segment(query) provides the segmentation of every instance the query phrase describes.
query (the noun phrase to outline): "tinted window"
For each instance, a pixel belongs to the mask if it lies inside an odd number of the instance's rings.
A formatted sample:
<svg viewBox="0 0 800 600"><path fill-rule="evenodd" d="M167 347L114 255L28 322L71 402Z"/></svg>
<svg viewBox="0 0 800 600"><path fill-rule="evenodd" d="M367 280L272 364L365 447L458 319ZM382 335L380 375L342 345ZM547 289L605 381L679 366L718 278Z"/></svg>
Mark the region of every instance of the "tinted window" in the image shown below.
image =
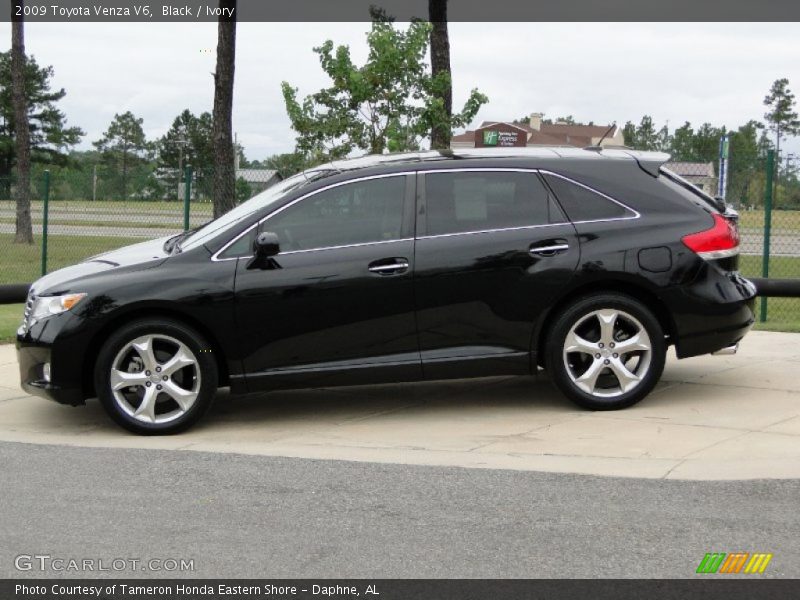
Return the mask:
<svg viewBox="0 0 800 600"><path fill-rule="evenodd" d="M282 251L302 250L401 239L406 176L396 176L360 181L335 187L302 200L271 217L262 224L261 230L274 232L278 235Z"/></svg>
<svg viewBox="0 0 800 600"><path fill-rule="evenodd" d="M435 235L529 226L563 222L563 217L536 173L504 172L449 172L445 173L429 173L425 175L425 186L427 225L427 235Z"/></svg>
<svg viewBox="0 0 800 600"><path fill-rule="evenodd" d="M588 221L632 217L636 215L633 212L621 205L601 195L586 188L556 176L545 175L547 182L555 193L562 207L572 221Z"/></svg>

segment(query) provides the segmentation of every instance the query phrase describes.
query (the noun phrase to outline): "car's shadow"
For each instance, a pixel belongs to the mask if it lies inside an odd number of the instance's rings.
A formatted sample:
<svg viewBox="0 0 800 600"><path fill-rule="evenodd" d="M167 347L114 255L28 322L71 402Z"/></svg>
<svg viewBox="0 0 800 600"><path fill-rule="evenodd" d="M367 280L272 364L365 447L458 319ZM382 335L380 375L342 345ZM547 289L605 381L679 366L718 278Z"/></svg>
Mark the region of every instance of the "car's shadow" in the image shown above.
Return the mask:
<svg viewBox="0 0 800 600"><path fill-rule="evenodd" d="M501 409L543 409L570 412L576 408L555 390L544 375L537 377L499 377L478 379L293 390L287 390L241 395L233 395L224 390L219 392L208 415L198 427L211 428L222 421L227 424L264 422L276 425L304 420L316 420L331 424L369 418L373 416L401 411L411 411L423 415L452 413L453 417L466 413L495 412Z"/></svg>
<svg viewBox="0 0 800 600"><path fill-rule="evenodd" d="M400 419L406 424L419 423L420 427L447 424L490 422L497 419L550 420L558 421L570 415L591 414L578 408L556 390L543 371L536 377L517 376L328 388L286 390L236 395L223 388L218 392L207 415L180 437L209 436L234 439L238 432L247 430L251 436L298 434L376 419ZM72 436L123 433L109 419L97 399L89 399L84 407L72 408L31 397L18 422L10 423L8 429L34 432L38 434ZM667 390L672 384L663 381L647 401L648 406L676 401L674 395Z"/></svg>

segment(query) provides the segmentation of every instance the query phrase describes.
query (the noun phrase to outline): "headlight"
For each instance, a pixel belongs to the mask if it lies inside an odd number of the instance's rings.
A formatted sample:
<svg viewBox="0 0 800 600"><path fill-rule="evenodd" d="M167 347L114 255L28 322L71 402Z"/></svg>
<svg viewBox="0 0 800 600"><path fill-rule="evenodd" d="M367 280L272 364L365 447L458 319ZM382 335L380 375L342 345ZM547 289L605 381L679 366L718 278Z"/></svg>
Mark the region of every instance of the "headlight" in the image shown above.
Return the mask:
<svg viewBox="0 0 800 600"><path fill-rule="evenodd" d="M62 313L71 309L81 301L87 295L84 293L75 293L58 296L44 296L35 298L30 313L29 322L31 325L40 320L46 317Z"/></svg>

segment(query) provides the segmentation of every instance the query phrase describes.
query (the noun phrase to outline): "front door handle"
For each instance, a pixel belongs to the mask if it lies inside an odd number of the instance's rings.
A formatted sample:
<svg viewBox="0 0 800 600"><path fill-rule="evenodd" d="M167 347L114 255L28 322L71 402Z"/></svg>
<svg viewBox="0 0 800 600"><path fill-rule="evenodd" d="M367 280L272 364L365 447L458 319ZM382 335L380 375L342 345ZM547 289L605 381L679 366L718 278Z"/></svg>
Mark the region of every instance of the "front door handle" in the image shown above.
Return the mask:
<svg viewBox="0 0 800 600"><path fill-rule="evenodd" d="M381 275L392 275L405 273L409 268L408 258L396 257L374 261L368 265L368 271Z"/></svg>
<svg viewBox="0 0 800 600"><path fill-rule="evenodd" d="M548 257L556 255L569 249L569 244L564 240L550 240L539 245L532 245L529 249L530 254L539 256Z"/></svg>

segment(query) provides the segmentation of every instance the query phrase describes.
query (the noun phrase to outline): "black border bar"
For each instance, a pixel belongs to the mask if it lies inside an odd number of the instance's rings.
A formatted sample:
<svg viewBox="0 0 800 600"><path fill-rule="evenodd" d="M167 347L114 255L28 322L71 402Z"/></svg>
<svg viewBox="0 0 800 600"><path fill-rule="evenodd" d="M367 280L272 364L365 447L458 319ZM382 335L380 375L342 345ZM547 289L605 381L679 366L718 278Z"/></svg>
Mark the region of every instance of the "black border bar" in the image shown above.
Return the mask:
<svg viewBox="0 0 800 600"><path fill-rule="evenodd" d="M448 0L448 21L455 22L784 22L800 21L800 2L795 0L485 0ZM26 0L27 9L26 22L200 22L217 21L218 0L168 0L162 1L136 0ZM428 19L428 0L238 0L236 19L240 22L347 22L370 21L369 10L371 4L380 7L401 22L416 18ZM17 5L16 0L0 0L0 20L11 20L11 4ZM598 31L598 41L614 32L602 29Z"/></svg>
<svg viewBox="0 0 800 600"><path fill-rule="evenodd" d="M89 598L108 600L264 600L407 600L508 600L529 599L546 600L566 598L601 600L687 600L695 598L710 600L750 600L754 598L777 600L800 597L800 580L764 579L760 576L732 576L725 578L711 575L704 578L672 580L626 580L612 579L590 580L415 580L365 579L343 580L279 580L257 579L240 580L180 579L166 580L142 579L126 580L104 579L38 579L0 580L0 596L5 600L85 600ZM151 586L154 590L145 594L128 593L123 586ZM209 590L199 593L178 593L179 586L195 587ZM42 589L43 594L21 592L19 586ZM257 587L259 592L230 593L234 590ZM67 593L68 589L86 588L86 593ZM296 593L286 592L295 587ZM324 589L329 593L313 592ZM228 591L221 593L221 585Z"/></svg>

